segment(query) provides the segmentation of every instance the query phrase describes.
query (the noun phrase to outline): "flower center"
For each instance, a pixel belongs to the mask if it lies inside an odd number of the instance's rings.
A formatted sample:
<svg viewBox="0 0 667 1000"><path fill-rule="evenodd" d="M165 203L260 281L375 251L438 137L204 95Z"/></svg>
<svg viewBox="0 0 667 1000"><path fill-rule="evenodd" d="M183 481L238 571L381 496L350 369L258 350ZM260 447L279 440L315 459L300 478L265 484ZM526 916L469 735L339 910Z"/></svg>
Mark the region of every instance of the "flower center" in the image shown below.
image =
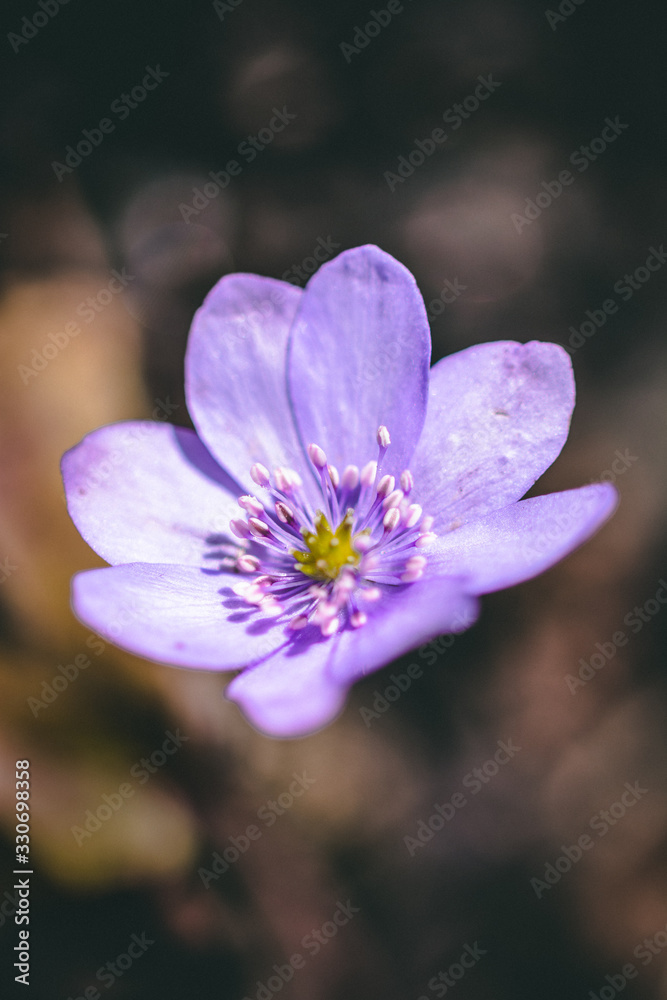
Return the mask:
<svg viewBox="0 0 667 1000"><path fill-rule="evenodd" d="M378 476L391 438L383 425L377 431L378 457L363 467L347 466L342 475L327 461L323 449L312 443L306 451L320 481L321 503L314 512L304 493L299 475L290 469L275 468L272 481L267 469L258 463L251 468L251 476L267 497L241 496L238 501L247 518L232 519L229 526L242 545L233 563L233 569L249 578L232 588L237 595L269 616L287 615L290 627L297 630L312 622L320 627L323 636L330 636L346 623L356 628L367 622L366 606L382 597L382 588L411 583L421 577L427 560L419 551L436 537L431 530L432 518L423 516L421 507L408 499L413 487L413 477L407 469L400 476L398 488L393 475Z"/></svg>
<svg viewBox="0 0 667 1000"><path fill-rule="evenodd" d="M308 552L293 549L292 554L297 561L294 568L309 576L325 580L335 580L344 567L358 566L362 554L353 548L353 535L354 511L350 508L334 533L325 515L319 510L316 515L314 533L303 528L303 536Z"/></svg>

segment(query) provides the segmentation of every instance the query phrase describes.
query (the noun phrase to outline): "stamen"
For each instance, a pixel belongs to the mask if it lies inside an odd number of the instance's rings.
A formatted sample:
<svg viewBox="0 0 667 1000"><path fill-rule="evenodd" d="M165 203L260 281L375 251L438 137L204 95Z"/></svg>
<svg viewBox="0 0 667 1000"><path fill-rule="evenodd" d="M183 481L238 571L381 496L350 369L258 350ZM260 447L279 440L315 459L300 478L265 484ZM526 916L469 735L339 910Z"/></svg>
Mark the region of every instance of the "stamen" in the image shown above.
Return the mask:
<svg viewBox="0 0 667 1000"><path fill-rule="evenodd" d="M391 441L390 435L388 430L385 425L381 425L378 429L376 438L378 445L382 448L386 449L390 445Z"/></svg>
<svg viewBox="0 0 667 1000"><path fill-rule="evenodd" d="M359 482L359 470L357 466L353 465L348 465L343 472L342 483L342 489L350 491L355 490Z"/></svg>
<svg viewBox="0 0 667 1000"><path fill-rule="evenodd" d="M229 569L251 577L231 588L245 603L267 616L284 615L286 606L291 607L288 628L296 632L313 622L325 638L344 628L361 628L368 620L367 612L359 609L360 602L371 603L381 598L384 588L414 582L423 575L428 560L416 552L434 540L433 517L424 516L420 505L406 502L415 482L409 469L402 470L397 485L394 475L381 475L383 458L392 441L386 425L377 427L378 457L362 467L347 465L341 475L335 465L328 465L325 450L313 442L305 449L320 481L320 501L313 503L303 494L301 477L292 468L276 467L271 478L263 463L254 463L250 470L251 480L270 493L273 509L250 493L237 499L247 518L230 521L230 531L245 542L251 540L258 555L250 555L243 544L229 558Z"/></svg>
<svg viewBox="0 0 667 1000"><path fill-rule="evenodd" d="M276 501L275 506L276 514L280 521L293 526L296 522L294 513L288 505L282 501Z"/></svg>
<svg viewBox="0 0 667 1000"><path fill-rule="evenodd" d="M394 507L387 511L383 519L383 524L386 531L389 532L393 531L399 524L401 517L400 511Z"/></svg>
<svg viewBox="0 0 667 1000"><path fill-rule="evenodd" d="M242 539L247 539L251 537L251 532L246 521L240 519L230 519L230 528L233 534Z"/></svg>
<svg viewBox="0 0 667 1000"><path fill-rule="evenodd" d="M264 513L264 507L258 499L249 495L245 495L238 498L238 504L247 512L256 516L258 516Z"/></svg>
<svg viewBox="0 0 667 1000"><path fill-rule="evenodd" d="M339 621L337 617L333 617L320 625L322 636L329 637L337 631L339 627Z"/></svg>
<svg viewBox="0 0 667 1000"><path fill-rule="evenodd" d="M258 571L260 564L259 560L254 556L246 554L242 554L236 561L236 566L241 572L250 573Z"/></svg>
<svg viewBox="0 0 667 1000"><path fill-rule="evenodd" d="M400 478L400 485L406 495L410 493L414 485L413 477L410 471L406 469L401 473Z"/></svg>
<svg viewBox="0 0 667 1000"><path fill-rule="evenodd" d="M322 448L316 444L309 444L307 450L308 456L315 467L319 470L323 469L327 464L326 455Z"/></svg>
<svg viewBox="0 0 667 1000"><path fill-rule="evenodd" d="M395 485L395 481L394 477L390 475L385 475L380 481L377 488L377 493L378 497L387 497L394 489Z"/></svg>
<svg viewBox="0 0 667 1000"><path fill-rule="evenodd" d="M293 470L282 467L276 467L274 470L274 477L277 489L282 493L286 494L290 494L296 489L300 488L302 485L301 477Z"/></svg>
<svg viewBox="0 0 667 1000"><path fill-rule="evenodd" d="M248 521L249 530L253 536L265 538L270 534L270 527L256 517L250 517Z"/></svg>
<svg viewBox="0 0 667 1000"><path fill-rule="evenodd" d="M404 492L400 489L395 489L388 495L385 498L382 505L383 509L387 510L399 506L404 497Z"/></svg>
<svg viewBox="0 0 667 1000"><path fill-rule="evenodd" d="M256 484L262 487L268 487L270 480L268 469L260 463L256 463L251 466L250 473L251 477Z"/></svg>
<svg viewBox="0 0 667 1000"><path fill-rule="evenodd" d="M363 487L369 487L374 484L377 473L377 462L373 461L369 461L363 468L361 471L361 483Z"/></svg>
<svg viewBox="0 0 667 1000"><path fill-rule="evenodd" d="M413 504L408 507L408 512L405 521L406 528L411 528L415 526L422 516L422 509L420 505L416 504Z"/></svg>

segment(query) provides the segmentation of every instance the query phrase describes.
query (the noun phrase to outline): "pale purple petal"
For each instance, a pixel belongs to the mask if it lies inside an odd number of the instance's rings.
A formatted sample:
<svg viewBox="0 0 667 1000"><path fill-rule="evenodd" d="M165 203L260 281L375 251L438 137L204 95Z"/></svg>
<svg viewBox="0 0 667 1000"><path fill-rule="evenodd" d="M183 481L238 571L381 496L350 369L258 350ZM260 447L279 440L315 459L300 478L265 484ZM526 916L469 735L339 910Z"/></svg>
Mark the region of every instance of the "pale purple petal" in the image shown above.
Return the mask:
<svg viewBox="0 0 667 1000"><path fill-rule="evenodd" d="M248 274L227 275L213 288L196 314L190 332L186 357L186 392L189 411L200 436L218 461L243 485L246 492L254 493L257 488L249 473L250 467L257 461L271 470L278 465L294 468L306 479L310 473L294 424L286 387L286 349L289 330L302 294L301 290L288 283Z"/></svg>
<svg viewBox="0 0 667 1000"><path fill-rule="evenodd" d="M410 467L415 479L415 495L426 511L435 517L435 530L448 528L454 520L460 523L505 506L521 498L558 456L567 437L575 394L571 362L566 352L557 344L533 342L524 345L513 342L494 342L474 346L441 360L432 368L426 423Z"/></svg>
<svg viewBox="0 0 667 1000"><path fill-rule="evenodd" d="M72 605L78 618L102 637L139 656L180 666L218 670L235 669L269 654L285 641L285 626L244 604L230 589L239 580L238 576L202 571L194 567L136 563L84 572L74 577L72 585Z"/></svg>
<svg viewBox="0 0 667 1000"><path fill-rule="evenodd" d="M328 461L341 469L348 464L362 465L377 457L376 435L379 425L387 425L392 441L382 471L397 475L408 465L423 425L428 385L430 335L422 298L409 271L386 253L371 245L342 253L332 261L323 265L308 283L290 337L288 367L289 392L304 446L314 442L324 448Z"/></svg>
<svg viewBox="0 0 667 1000"><path fill-rule="evenodd" d="M355 681L379 668L414 647L445 632L462 631L474 622L478 609L476 599L464 594L456 581L448 579L429 579L404 587L384 587L381 599L369 608L369 617L365 625L356 629L350 627L328 639L323 638L318 627L310 625L259 665L251 667L235 678L227 688L226 695L239 704L257 728L272 736L293 737L305 735L332 721L341 709L347 688Z"/></svg>
<svg viewBox="0 0 667 1000"><path fill-rule="evenodd" d="M482 594L513 586L542 572L564 557L594 533L612 513L617 504L617 492L608 482L527 499L474 520L440 537L424 551L434 572L459 575L468 592Z"/></svg>
<svg viewBox="0 0 667 1000"><path fill-rule="evenodd" d="M383 587L381 598L374 604L365 604L364 609L368 615L367 623L358 629L348 628L339 634L335 650L328 667L330 675L337 680L350 684L406 652L444 633L464 631L475 622L479 609L477 600L464 590L458 571L454 568L448 576L425 576L422 580L405 586Z"/></svg>
<svg viewBox="0 0 667 1000"><path fill-rule="evenodd" d="M91 433L62 457L62 469L69 513L82 536L97 553L112 564L131 562L154 562L202 565L211 552L210 540L228 534L229 519L240 515L236 499L240 489L217 464L192 431L155 422L128 422L103 427Z"/></svg>
<svg viewBox="0 0 667 1000"><path fill-rule="evenodd" d="M342 708L348 685L334 680L327 671L327 663L333 651L335 640L324 639L317 627L309 626L259 665L247 669L231 681L224 694L238 704L256 728L272 737L293 737L306 735L331 722Z"/></svg>

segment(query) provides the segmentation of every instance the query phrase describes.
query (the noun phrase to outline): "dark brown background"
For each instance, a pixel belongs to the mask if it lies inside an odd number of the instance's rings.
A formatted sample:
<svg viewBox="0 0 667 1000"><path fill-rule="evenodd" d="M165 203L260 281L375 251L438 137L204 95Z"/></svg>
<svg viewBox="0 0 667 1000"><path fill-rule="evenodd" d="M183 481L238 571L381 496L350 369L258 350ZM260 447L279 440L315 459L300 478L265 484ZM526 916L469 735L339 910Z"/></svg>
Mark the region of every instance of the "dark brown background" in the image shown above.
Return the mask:
<svg viewBox="0 0 667 1000"><path fill-rule="evenodd" d="M595 995L630 961L640 972L622 991L627 999L667 996L664 951L644 967L632 951L666 927L665 612L660 609L634 636L622 619L654 596L667 572L665 541L665 273L660 269L624 304L612 288L666 238L664 27L660 6L585 1L552 30L541 4L503 0L411 3L349 63L340 49L368 19L372 4L246 0L220 20L211 3L71 2L15 53L6 37L39 9L36 2L10 5L2 32L0 256L0 556L15 568L0 586L0 782L2 891L12 885L14 760L29 757L33 773L32 985L28 995L51 1000L79 996L104 964L125 951L133 932L156 942L101 996L180 1000L204 994L224 1000L247 997L296 951L308 960L279 995L297 1000L434 997L427 983L477 941L486 954L450 992L460 1000L557 1000ZM182 388L182 357L191 314L220 275L238 269L280 277L310 256L320 237L347 247L374 241L413 269L430 309L435 358L474 343L503 338L569 341L571 331L612 296L621 306L573 355L579 400L568 445L535 492L565 489L602 478L619 452L633 456L616 480L623 501L613 520L586 546L541 578L485 600L480 623L435 657L416 653L357 684L339 721L306 740L274 742L256 733L221 696L225 678L141 662L109 646L99 652L68 611L69 576L98 561L67 520L58 471L59 455L95 426L134 416L188 423ZM77 847L71 830L177 727L190 739L95 835ZM410 857L404 840L496 750L497 740L511 740L522 749L425 847ZM188 225L178 210L274 113L284 106L298 117ZM51 165L158 63L170 76L145 100L61 183ZM512 217L617 115L629 128L532 223L517 233ZM649 791L539 900L530 883L636 780ZM206 890L198 873L305 769L315 784ZM19 370L123 266L134 281L26 385ZM448 140L392 193L383 175L438 126L447 129ZM315 957L300 943L348 898L360 911ZM441 116L490 73L502 85L454 132ZM631 636L592 680L572 692L566 680L621 628ZM390 709L373 720L360 712L414 661L424 672ZM82 651L92 663L46 708L34 714L29 703ZM439 291L457 278L466 291L441 309ZM0 936L6 955L18 929L6 918Z"/></svg>

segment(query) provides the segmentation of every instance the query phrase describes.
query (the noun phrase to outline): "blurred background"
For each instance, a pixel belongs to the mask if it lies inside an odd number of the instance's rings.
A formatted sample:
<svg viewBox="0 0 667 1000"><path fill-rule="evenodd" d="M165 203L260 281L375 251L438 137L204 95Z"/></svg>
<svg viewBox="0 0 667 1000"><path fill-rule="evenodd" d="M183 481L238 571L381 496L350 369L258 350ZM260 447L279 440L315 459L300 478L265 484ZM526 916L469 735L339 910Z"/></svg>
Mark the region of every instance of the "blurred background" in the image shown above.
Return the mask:
<svg viewBox="0 0 667 1000"><path fill-rule="evenodd" d="M101 996L172 1000L196 997L309 1000L415 1000L453 994L460 1000L667 997L667 772L664 578L667 572L665 525L667 380L664 23L661 6L566 0L547 8L524 0L392 0L391 4L249 0L179 3L27 0L3 5L0 136L0 918L4 983L14 981L14 761L31 761L31 990L38 1000ZM592 541L542 577L484 600L481 620L470 632L414 652L357 685L337 722L306 740L273 741L257 733L223 697L226 677L159 666L128 656L78 624L69 610L69 577L101 563L80 538L66 514L58 465L61 454L91 429L120 419L143 418L190 425L183 393L183 355L191 316L213 283L230 270L256 272L303 284L323 259L367 241L378 244L412 269L427 303L435 358L495 338L556 340L571 351L579 398L568 446L532 492L542 493L609 478L622 494L618 512ZM446 823L434 809L459 792L467 803ZM398 698L392 679L412 666L413 682ZM134 792L118 806L118 789L129 782Z"/></svg>

